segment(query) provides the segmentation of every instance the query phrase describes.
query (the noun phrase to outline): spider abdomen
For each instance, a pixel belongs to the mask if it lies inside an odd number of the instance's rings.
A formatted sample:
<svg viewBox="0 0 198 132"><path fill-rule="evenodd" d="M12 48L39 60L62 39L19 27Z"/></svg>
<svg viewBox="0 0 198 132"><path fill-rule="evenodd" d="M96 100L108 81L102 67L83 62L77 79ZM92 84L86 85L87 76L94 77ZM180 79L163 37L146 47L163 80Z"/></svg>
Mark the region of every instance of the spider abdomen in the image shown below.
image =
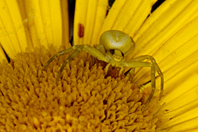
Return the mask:
<svg viewBox="0 0 198 132"><path fill-rule="evenodd" d="M135 45L133 41L126 33L116 30L109 30L105 32L101 35L100 40L100 44L104 46L104 47L107 51L114 50L120 50L124 55L125 56L129 53L133 51Z"/></svg>

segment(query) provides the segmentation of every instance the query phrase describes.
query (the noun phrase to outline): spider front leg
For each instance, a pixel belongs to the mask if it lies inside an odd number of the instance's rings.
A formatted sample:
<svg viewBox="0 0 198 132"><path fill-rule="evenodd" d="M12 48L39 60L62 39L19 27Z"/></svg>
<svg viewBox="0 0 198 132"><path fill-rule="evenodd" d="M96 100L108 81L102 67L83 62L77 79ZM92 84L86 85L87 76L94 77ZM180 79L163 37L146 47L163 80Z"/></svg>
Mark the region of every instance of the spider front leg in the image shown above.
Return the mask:
<svg viewBox="0 0 198 132"><path fill-rule="evenodd" d="M61 74L67 63L71 60L82 50L84 46L83 45L79 45L81 46L78 46L76 49L74 45L72 48L76 50L65 60L65 61L62 65L58 73L56 80L57 83L59 79Z"/></svg>
<svg viewBox="0 0 198 132"><path fill-rule="evenodd" d="M148 55L142 55L144 56L140 56L132 59L134 61L142 61L148 59L149 59L155 68L157 72L161 78L161 90L160 94L159 99L161 99L163 95L164 80L163 72L162 74L162 72L155 60L152 56Z"/></svg>
<svg viewBox="0 0 198 132"><path fill-rule="evenodd" d="M48 60L48 61L43 67L42 71L44 71L51 62L55 59L60 56L71 52L75 50L75 49L76 48L80 46L76 46L74 49L73 47L72 47L68 49L64 50L61 51L57 53Z"/></svg>
<svg viewBox="0 0 198 132"><path fill-rule="evenodd" d="M150 94L148 99L147 100L145 104L142 108L142 110L144 110L151 100L154 94L156 86L155 88L155 68L153 64L147 62L133 61L133 60L129 62L123 62L123 65L127 67L133 68L138 67L150 67L151 69L151 84L152 90Z"/></svg>
<svg viewBox="0 0 198 132"><path fill-rule="evenodd" d="M130 75L130 81L132 82L134 76L135 70L135 68L131 68L125 73L125 77L126 76Z"/></svg>
<svg viewBox="0 0 198 132"><path fill-rule="evenodd" d="M93 47L86 45L78 45L74 46L68 49L61 51L56 54L51 58L50 59L46 64L43 69L44 71L48 65L57 57L64 54L68 53L72 51L74 51L65 61L62 65L58 73L56 80L57 83L59 79L61 74L67 63L71 60L82 50L83 50L88 53L100 60L107 62L109 62L108 58L101 52L97 49Z"/></svg>
<svg viewBox="0 0 198 132"><path fill-rule="evenodd" d="M105 75L109 74L108 73L109 66L113 64L110 63L109 62L105 68ZM118 76L121 76L122 72L123 72L124 68L123 66L119 66L120 68L120 70Z"/></svg>

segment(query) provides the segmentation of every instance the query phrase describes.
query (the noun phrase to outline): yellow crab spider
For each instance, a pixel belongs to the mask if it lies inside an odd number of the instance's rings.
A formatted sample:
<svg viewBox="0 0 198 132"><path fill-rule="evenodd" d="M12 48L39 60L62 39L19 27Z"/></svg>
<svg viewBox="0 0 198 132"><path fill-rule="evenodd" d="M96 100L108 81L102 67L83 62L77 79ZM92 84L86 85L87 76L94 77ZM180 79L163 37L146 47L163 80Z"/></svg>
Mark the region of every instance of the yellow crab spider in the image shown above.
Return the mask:
<svg viewBox="0 0 198 132"><path fill-rule="evenodd" d="M157 72L161 78L161 87L160 98L159 96L160 100L163 94L163 89L164 81L163 74L160 69L158 65L153 57L149 55L144 55L139 57L133 58L129 60L125 60L125 57L130 54L134 50L135 46L135 44L131 37L129 37L126 33L116 30L110 30L103 33L100 38L100 44L95 46L96 47L92 47L88 45L76 45L68 49L61 51L57 53L52 57L50 59L43 68L44 71L48 65L57 57L61 55L73 52L66 60L63 64L58 73L57 78L57 83L63 70L67 63L71 60L82 50L83 50L99 60L104 61L108 63L106 67L105 68L105 73L107 74L109 66L111 65L115 67L120 67L119 76L122 74L124 68L122 67L128 67L132 69L136 67L150 67L151 69L151 84L152 90L145 104L142 108L143 109L148 105L152 98L155 91L156 86L155 81L155 74L156 70ZM149 62L142 62L147 59L151 61Z"/></svg>

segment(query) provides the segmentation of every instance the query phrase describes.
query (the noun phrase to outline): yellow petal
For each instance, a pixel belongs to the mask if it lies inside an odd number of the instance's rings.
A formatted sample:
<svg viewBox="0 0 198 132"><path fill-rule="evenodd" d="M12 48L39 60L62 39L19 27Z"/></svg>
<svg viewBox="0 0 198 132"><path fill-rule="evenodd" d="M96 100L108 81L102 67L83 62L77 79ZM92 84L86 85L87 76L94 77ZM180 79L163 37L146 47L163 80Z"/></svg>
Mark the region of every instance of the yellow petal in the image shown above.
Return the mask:
<svg viewBox="0 0 198 132"><path fill-rule="evenodd" d="M19 2L20 10L21 8L21 13L24 19L25 23L24 25L26 29L26 32L28 40L28 44L31 43L31 47L34 48L36 46L40 46L40 44L38 36L36 29L36 27L34 23L34 19L35 13L36 13L34 9L30 7L31 2L26 0L22 0Z"/></svg>
<svg viewBox="0 0 198 132"><path fill-rule="evenodd" d="M197 129L198 115L198 108L193 108L195 109L191 109L191 110L176 117L175 117L171 120L165 124L163 124L162 128L165 127L163 128L168 128L170 127L169 131L183 131L193 129Z"/></svg>
<svg viewBox="0 0 198 132"><path fill-rule="evenodd" d="M50 1L42 0L39 1L40 12L40 16L41 14L43 24L41 23L44 29L43 29L45 33L48 45L49 44L53 44L54 39L53 38L53 30L52 32L53 28L52 30L53 25L52 24L52 19L50 18L54 15L52 15L52 11L51 11L52 9L50 3Z"/></svg>
<svg viewBox="0 0 198 132"><path fill-rule="evenodd" d="M174 8L178 8L179 4L178 2L175 6L172 6L166 13L162 14L162 17L161 17L153 23L148 30L146 30L140 38L136 38L135 36L135 39L138 39L136 43L139 47L139 44L147 44L137 53L133 53L137 55L134 56L139 56L143 54L154 54L160 47L157 45L162 45L168 41L174 35L183 27L193 19L198 15L197 8L198 10L198 1L194 1L186 5L181 2L181 4L184 9L178 12L174 10L176 9ZM165 55L170 52L164 52L158 51L161 52L162 56L156 55L156 57L163 59ZM165 46L166 47L163 46L167 51L169 48ZM168 16L172 16L172 19L169 20L170 17ZM172 47L177 46L175 43ZM152 19L152 15L148 18ZM153 38L149 38L153 36L151 35L155 36ZM183 5L187 6L184 8ZM175 18L174 15L174 11L175 13ZM185 36L188 37L188 34ZM190 27L189 30L191 30ZM184 32L182 31L181 31L179 32ZM182 41L182 39L179 40ZM172 14L173 12L173 16ZM192 16L193 14L193 18ZM163 26L164 24L164 28Z"/></svg>
<svg viewBox="0 0 198 132"><path fill-rule="evenodd" d="M62 35L63 33L62 38L62 42L64 46L65 44L65 49L70 48L71 46L71 44L69 42L69 15L68 10L69 12L68 5L68 1L66 0L61 0L60 3L61 1L60 5L61 3L62 18Z"/></svg>
<svg viewBox="0 0 198 132"><path fill-rule="evenodd" d="M62 19L63 14L62 13L62 7L67 7L67 5L61 6L61 4L60 1L42 1L44 0L38 1L39 0L27 1L25 0L23 4L25 5L25 11L28 17L31 15L31 19L28 19L27 22L27 30L29 31L30 35L27 34L27 36L30 36L32 41L33 47L37 47L41 45L43 45L46 47L50 46L48 45L53 45L57 48L61 46L63 40L66 42L64 39L67 39L67 44L69 42L68 37L66 37L63 39L62 39L63 31L63 27L62 23L67 19L67 20L68 22L68 18L64 18L64 21ZM67 36L69 31L68 26L64 26L64 31L67 32ZM65 11L64 16L66 16L68 11ZM63 25L67 25L69 23L67 22L68 23ZM66 1L61 1L61 2L65 2Z"/></svg>
<svg viewBox="0 0 198 132"><path fill-rule="evenodd" d="M79 0L77 1L76 2L75 14L74 23L74 44L86 44L93 45L97 43L98 41L98 36L105 18L106 16L106 12L108 5L108 0L102 0L94 1L90 0L84 1Z"/></svg>
<svg viewBox="0 0 198 132"><path fill-rule="evenodd" d="M14 56L17 52L21 52L22 50L21 45L20 47L20 43L21 41L24 45L26 43L24 35L24 29L19 27L22 25L22 22L19 10L17 4L17 2L15 1L11 2L14 3L11 5L5 1L3 0L1 0L0 3L0 16L1 20L0 24L1 34L0 33L1 39L1 43L5 50L7 50L9 46L10 47L14 47L12 48L14 52L12 53L8 52L9 57L10 56ZM10 9L10 8L13 8L11 12ZM20 35L21 35L21 37L17 36ZM24 46L23 49L25 48Z"/></svg>
<svg viewBox="0 0 198 132"><path fill-rule="evenodd" d="M196 56L197 52L198 54L197 50L198 46L193 43L196 43L198 40L198 30L193 30L198 26L196 26L198 23L198 16L197 18L190 22L181 29L168 41L157 51L154 54L154 56L165 75L167 70L170 70L170 68L179 63L180 63L180 65L177 70L182 69L187 65L191 64L192 62L196 61L196 58L190 55L193 54ZM148 78L150 73L148 71L147 73L145 69L142 69L139 73L138 71L138 76L135 76L135 81L142 80L141 78L146 77ZM185 63L187 62L182 63L181 61L185 60L183 59L188 59L192 60L191 63ZM166 80L169 79L172 74L167 74L166 79ZM172 70L172 72L176 72L174 71ZM140 82L138 83L142 83L144 82Z"/></svg>
<svg viewBox="0 0 198 132"><path fill-rule="evenodd" d="M130 21L126 27L124 28L124 32L128 33L131 37L135 37L134 36L137 32L143 23L150 13L151 11L152 5L158 0L142 0L137 9L135 12L135 13L130 20Z"/></svg>
<svg viewBox="0 0 198 132"><path fill-rule="evenodd" d="M33 43L33 46L36 47L37 47L41 45L48 46L45 30L44 30L42 17L40 8L39 1L37 0L33 0L31 1L25 1L25 3L26 9L25 7L27 14L34 12L33 13L34 16L33 16L32 20L28 21L28 25L30 32L31 39Z"/></svg>
<svg viewBox="0 0 198 132"><path fill-rule="evenodd" d="M7 36L7 31L5 29L1 19L0 20L0 39L2 46L3 46L5 51L7 51L7 53L10 57L14 57L16 54L17 53L14 47L13 46L11 41L8 35Z"/></svg>
<svg viewBox="0 0 198 132"><path fill-rule="evenodd" d="M152 12L148 18L142 26L138 31L136 35L134 36L134 40L138 40L136 39L139 38L143 33L144 32L153 24L161 17L162 17L163 13L169 8L170 8L175 1L178 1L176 0L167 0L162 3L164 4L162 4L157 8L156 8L154 12Z"/></svg>
<svg viewBox="0 0 198 132"><path fill-rule="evenodd" d="M18 5L17 1L15 0L10 0L5 2L7 2L8 9L11 17L11 19L12 19L16 34L18 39L19 44L18 46L22 49L20 50L24 52L27 47L27 41L25 31L23 25L23 23L20 11Z"/></svg>
<svg viewBox="0 0 198 132"><path fill-rule="evenodd" d="M128 24L132 21L130 20L133 19L133 16L139 6L140 6L141 2L140 0L136 1L133 1L127 0L125 5L124 5L122 9L117 17L117 18L114 24L113 25L112 29L119 30L123 31L124 29L127 25Z"/></svg>
<svg viewBox="0 0 198 132"><path fill-rule="evenodd" d="M6 60L6 57L3 50L1 44L0 46L0 62L3 62L1 61Z"/></svg>
<svg viewBox="0 0 198 132"><path fill-rule="evenodd" d="M122 9L126 2L126 0L118 0L114 2L112 7L111 7L109 12L102 27L102 28L98 37L104 32L111 29L116 20L116 19L118 15Z"/></svg>
<svg viewBox="0 0 198 132"><path fill-rule="evenodd" d="M196 86L192 88L189 91L189 88L187 92L180 95L176 96L176 98L170 101L166 104L166 109L168 110L166 114L166 116L170 117L171 118L178 116L194 108L196 108L196 107L198 103L198 93L197 95L198 86ZM182 88L181 91L184 91Z"/></svg>
<svg viewBox="0 0 198 132"><path fill-rule="evenodd" d="M56 48L60 47L61 44L62 46L62 22L61 9L61 5L60 0L50 0L49 3L50 7L50 11L49 13L51 16L52 28L53 40L53 44Z"/></svg>
<svg viewBox="0 0 198 132"><path fill-rule="evenodd" d="M26 13L25 4L25 0L19 0L21 1L17 1L19 10L20 10L20 13L23 21L23 25L20 26L20 28L24 28L26 36L27 43L27 47L29 48L26 48L30 51L33 51L33 46L32 41L30 36L30 32L28 26L28 22L33 20L33 14L34 16L33 12L30 12Z"/></svg>
<svg viewBox="0 0 198 132"><path fill-rule="evenodd" d="M86 25L86 26L84 30L84 39L83 44L89 44L91 40L93 29L94 31L94 27L96 12L97 10L96 6L97 8L97 3L98 1L93 0L89 0L88 3L87 12L86 23L85 21Z"/></svg>
<svg viewBox="0 0 198 132"><path fill-rule="evenodd" d="M103 24L105 19L108 5L108 0L98 0L97 9L95 19L93 30L92 37L91 36L91 41L90 45L98 44L98 37Z"/></svg>
<svg viewBox="0 0 198 132"><path fill-rule="evenodd" d="M134 39L136 43L136 47L135 50L132 55L129 56L129 58L133 57L134 56L138 56L144 54L150 54L149 50L150 51L155 51L159 48L161 48L157 45L161 45L164 43L181 28L186 22L190 16L185 14L193 14L193 10L195 12L197 8L197 2L192 2L188 0L183 0L185 1L177 1L170 6L151 26L145 31L141 34L140 33L141 36L137 38L135 37ZM188 8L187 8L190 3L193 6L189 7L192 8L189 12L187 9L190 9ZM179 15L179 14L183 12L183 15ZM157 9L155 14L153 14L153 15L157 14ZM151 18L149 19L152 19L152 14L151 13ZM170 29L170 33L169 31Z"/></svg>
<svg viewBox="0 0 198 132"><path fill-rule="evenodd" d="M198 86L198 81L195 81L198 76L198 74L194 74L192 75L188 78L182 79L184 81L177 84L173 84L171 85L175 88L170 90L168 94L167 92L163 100L164 102L168 103L170 102L179 96L182 95L187 92L191 90L193 87ZM179 104L175 104L175 106L174 107L178 105ZM190 87L189 85L190 83ZM166 84L165 86L167 86Z"/></svg>
<svg viewBox="0 0 198 132"><path fill-rule="evenodd" d="M74 43L75 45L82 44L83 44L84 36L84 32L86 24L87 13L88 3L89 0L76 0L75 10L74 23Z"/></svg>

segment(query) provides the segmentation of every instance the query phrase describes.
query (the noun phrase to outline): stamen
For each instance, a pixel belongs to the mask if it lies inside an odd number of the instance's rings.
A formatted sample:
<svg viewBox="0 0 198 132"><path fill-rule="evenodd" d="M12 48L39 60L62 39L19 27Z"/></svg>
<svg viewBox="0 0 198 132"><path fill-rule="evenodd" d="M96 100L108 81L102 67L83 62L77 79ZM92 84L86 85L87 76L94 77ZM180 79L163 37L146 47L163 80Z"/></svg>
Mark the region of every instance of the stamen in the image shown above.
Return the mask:
<svg viewBox="0 0 198 132"><path fill-rule="evenodd" d="M91 57L87 57L86 53L82 52L67 64L60 77L60 81L56 84L56 77L61 66L65 59L68 55L62 56L56 59L42 72L42 68L49 58L55 53L53 48L47 50L43 47L39 49L35 49L35 52L21 53L17 55L15 59L10 63L5 62L0 65L0 125L0 129L4 131L86 131L153 131L160 130L159 125L161 121L161 116L163 112L160 108L158 97L153 97L147 108L143 112L141 109L143 105L144 95L139 91L138 86L130 82L129 77L119 77L113 78L109 75L105 80L105 73L103 68L99 63L92 66ZM113 70L109 72L118 72Z"/></svg>

